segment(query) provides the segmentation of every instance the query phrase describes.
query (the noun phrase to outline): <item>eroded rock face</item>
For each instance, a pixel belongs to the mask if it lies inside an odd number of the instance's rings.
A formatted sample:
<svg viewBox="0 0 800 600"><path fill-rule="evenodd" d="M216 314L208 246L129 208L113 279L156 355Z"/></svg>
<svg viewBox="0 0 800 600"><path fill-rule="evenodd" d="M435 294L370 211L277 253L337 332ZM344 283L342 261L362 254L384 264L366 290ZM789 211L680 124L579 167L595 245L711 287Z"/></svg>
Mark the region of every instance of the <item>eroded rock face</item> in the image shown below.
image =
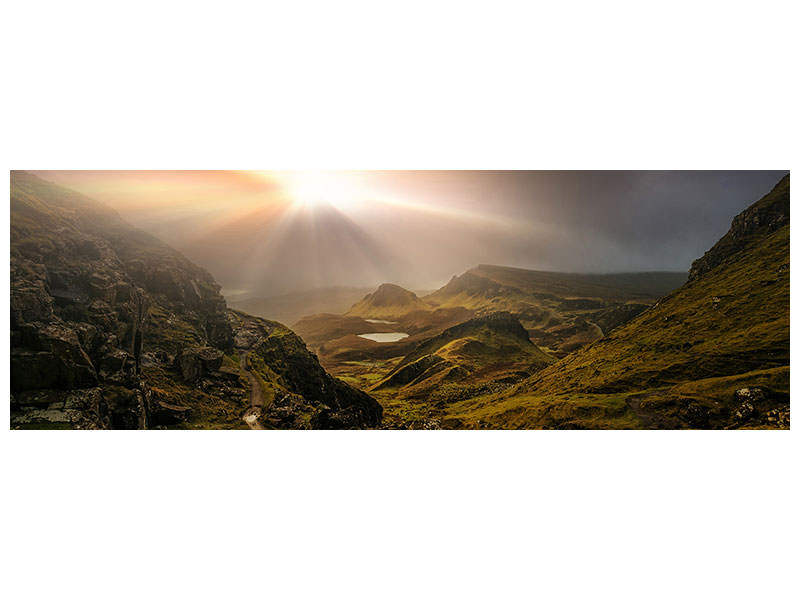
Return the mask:
<svg viewBox="0 0 800 600"><path fill-rule="evenodd" d="M377 427L381 422L383 410L380 404L369 395L329 375L299 337L283 325L231 310L231 321L235 323L236 347L242 356L248 356L248 370L267 380L271 380L275 398L263 408L258 420L264 427L286 429L348 429Z"/></svg>
<svg viewBox="0 0 800 600"><path fill-rule="evenodd" d="M748 208L734 218L729 231L702 257L693 262L689 275L689 281L693 281L716 267L746 247L752 238L765 235L777 230L789 222L789 178L787 174L776 186L768 196Z"/></svg>
<svg viewBox="0 0 800 600"><path fill-rule="evenodd" d="M72 390L83 390L92 399L92 410L86 409L86 420L75 419L73 412L57 416L51 408L49 413L20 410L20 423L29 423L34 413L45 422L86 425L87 419L97 427L146 427L148 406L139 367L144 347L153 352L161 351L162 338L174 337L171 331L159 337L158 326L151 318L151 308L182 322L186 336L209 346L227 350L232 344L233 337L220 289L210 275L155 238L128 226L115 212L94 201L26 173L14 172L11 181L11 385L17 408L38 402L43 390L73 394ZM201 373L220 367L222 352L209 350L198 357Z"/></svg>
<svg viewBox="0 0 800 600"><path fill-rule="evenodd" d="M186 381L195 381L202 377L213 373L219 371L223 360L223 352L210 347L184 348L176 358L176 362L180 370L183 377Z"/></svg>
<svg viewBox="0 0 800 600"><path fill-rule="evenodd" d="M12 391L16 393L31 390L52 388L65 389L96 387L99 381L95 367L82 346L75 331L58 322L39 325L25 324L16 329L19 344L11 349L11 377Z"/></svg>

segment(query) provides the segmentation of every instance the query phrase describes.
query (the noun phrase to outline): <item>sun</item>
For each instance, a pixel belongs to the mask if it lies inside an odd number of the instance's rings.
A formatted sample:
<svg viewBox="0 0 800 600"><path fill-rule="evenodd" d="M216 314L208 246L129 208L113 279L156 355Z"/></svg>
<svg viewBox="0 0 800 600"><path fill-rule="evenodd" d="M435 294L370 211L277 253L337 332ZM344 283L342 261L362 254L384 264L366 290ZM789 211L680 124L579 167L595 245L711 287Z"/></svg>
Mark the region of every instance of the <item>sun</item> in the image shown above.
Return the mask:
<svg viewBox="0 0 800 600"><path fill-rule="evenodd" d="M293 203L309 208L331 205L341 209L349 208L364 198L364 191L357 177L348 172L332 171L286 171L278 175Z"/></svg>

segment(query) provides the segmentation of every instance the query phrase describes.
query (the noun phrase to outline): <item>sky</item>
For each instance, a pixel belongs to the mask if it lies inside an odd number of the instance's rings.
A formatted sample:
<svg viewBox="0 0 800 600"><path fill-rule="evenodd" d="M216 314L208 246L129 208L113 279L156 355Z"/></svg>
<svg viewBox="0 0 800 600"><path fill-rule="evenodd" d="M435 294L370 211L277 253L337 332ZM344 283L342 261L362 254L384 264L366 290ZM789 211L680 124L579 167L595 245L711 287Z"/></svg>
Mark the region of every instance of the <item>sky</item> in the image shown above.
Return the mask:
<svg viewBox="0 0 800 600"><path fill-rule="evenodd" d="M577 272L684 271L728 230L733 217L768 192L786 171L571 171L35 171L41 176L111 205L128 221L160 238L212 273L228 296L269 296L332 286L372 287L388 281L415 290L433 290L477 264L494 264L533 269Z"/></svg>

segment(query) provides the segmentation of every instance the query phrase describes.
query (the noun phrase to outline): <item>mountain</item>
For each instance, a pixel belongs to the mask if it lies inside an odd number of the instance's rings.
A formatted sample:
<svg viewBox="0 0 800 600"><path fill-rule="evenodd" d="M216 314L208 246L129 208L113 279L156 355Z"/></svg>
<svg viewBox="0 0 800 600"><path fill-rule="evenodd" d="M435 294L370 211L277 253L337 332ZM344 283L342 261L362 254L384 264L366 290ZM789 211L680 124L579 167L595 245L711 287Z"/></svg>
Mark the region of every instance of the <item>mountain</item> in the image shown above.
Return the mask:
<svg viewBox="0 0 800 600"><path fill-rule="evenodd" d="M529 333L533 342L556 356L562 356L600 338L615 327L633 318L648 306L686 281L686 275L681 273L630 273L601 275L548 272L489 265L481 265L452 278L448 284L422 299L434 307L463 307L474 311L478 315L498 311L508 311L519 317Z"/></svg>
<svg viewBox="0 0 800 600"><path fill-rule="evenodd" d="M347 313L338 315L325 313L304 317L292 326L319 356L324 366L338 375L349 374L346 363L362 361L381 361L401 357L413 349L421 341L471 317L473 312L462 308L450 308L436 309L424 303L412 292L394 284L382 284L374 292L367 295L351 307ZM405 337L390 343L383 343L365 336L378 333L398 333ZM345 371L339 371L344 365Z"/></svg>
<svg viewBox="0 0 800 600"><path fill-rule="evenodd" d="M328 375L298 337L281 325L229 311L213 277L159 240L126 224L115 211L86 197L23 172L11 172L11 427L42 428L127 428L358 427L372 427L380 424L381 408L375 400Z"/></svg>
<svg viewBox="0 0 800 600"><path fill-rule="evenodd" d="M789 175L785 176L770 193L735 218L728 233L691 267L689 281L634 319L610 332L607 336L539 372L509 392L470 399L449 413L464 426L478 426L478 421L502 427L634 427L685 428L788 427L789 345Z"/></svg>
<svg viewBox="0 0 800 600"><path fill-rule="evenodd" d="M412 391L418 394L421 389L448 382L470 380L474 382L480 380L504 381L516 380L551 363L553 359L530 342L526 331L515 317L508 313L499 312L472 319L449 328L443 332L421 343L401 361L395 369L376 385L374 389L398 388L407 394Z"/></svg>
<svg viewBox="0 0 800 600"><path fill-rule="evenodd" d="M422 341L470 318L500 311L510 312L521 321L535 344L553 356L560 357L600 338L615 327L633 318L656 300L685 281L687 275L672 273L642 273L603 275L588 275L534 271L498 266L481 265L451 279L448 284L421 299L414 293L392 284L385 284L366 296L343 315L324 313L303 317L293 327L318 354L326 367L340 374L343 361L382 360L406 354ZM391 344L381 344L358 337L364 334L395 331L406 333L409 337Z"/></svg>
<svg viewBox="0 0 800 600"><path fill-rule="evenodd" d="M346 315L365 318L382 319L401 317L417 311L428 311L432 308L420 299L414 293L394 284L384 283L374 292L365 296L362 300L352 306Z"/></svg>
<svg viewBox="0 0 800 600"><path fill-rule="evenodd" d="M391 426L432 427L441 422L441 417L454 403L491 392L497 394L552 361L602 338L615 328L635 317L658 299L686 281L685 273L638 273L603 275L555 273L480 264L422 298L397 286L386 284L367 296L344 315L318 314L305 317L292 326L317 355L325 368L348 383L377 397L384 407L385 422ZM458 333L460 324L475 330L488 326L482 318L510 319L525 332L524 343L506 333ZM388 343L375 340L373 333L398 333L408 336ZM459 419L450 424L459 427ZM492 317L500 312L506 317Z"/></svg>
<svg viewBox="0 0 800 600"><path fill-rule="evenodd" d="M366 294L370 292L372 288L348 287L328 287L265 297L257 297L241 299L233 298L228 298L229 305L244 312L290 325L307 315L326 313L340 314L345 312L354 304L361 300Z"/></svg>
<svg viewBox="0 0 800 600"><path fill-rule="evenodd" d="M480 265L469 271L473 275L486 278L502 285L513 286L530 295L551 295L566 298L602 298L607 301L647 300L660 297L680 286L686 279L685 273L675 272L646 272L599 274L566 273L532 270L492 265Z"/></svg>

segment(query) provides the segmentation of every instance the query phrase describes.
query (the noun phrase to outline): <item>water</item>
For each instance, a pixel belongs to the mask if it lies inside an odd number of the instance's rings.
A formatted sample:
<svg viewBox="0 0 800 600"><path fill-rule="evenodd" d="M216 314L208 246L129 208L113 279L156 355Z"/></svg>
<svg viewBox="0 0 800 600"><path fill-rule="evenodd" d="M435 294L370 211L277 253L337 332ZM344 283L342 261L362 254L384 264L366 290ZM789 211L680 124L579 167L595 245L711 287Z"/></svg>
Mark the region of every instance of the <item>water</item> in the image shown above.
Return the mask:
<svg viewBox="0 0 800 600"><path fill-rule="evenodd" d="M408 333L370 333L366 334L361 334L357 336L363 338L376 342L381 343L395 342L408 337Z"/></svg>
<svg viewBox="0 0 800 600"><path fill-rule="evenodd" d="M385 324L392 325L397 324L397 322L385 320L375 319L364 319L366 322L374 324Z"/></svg>

